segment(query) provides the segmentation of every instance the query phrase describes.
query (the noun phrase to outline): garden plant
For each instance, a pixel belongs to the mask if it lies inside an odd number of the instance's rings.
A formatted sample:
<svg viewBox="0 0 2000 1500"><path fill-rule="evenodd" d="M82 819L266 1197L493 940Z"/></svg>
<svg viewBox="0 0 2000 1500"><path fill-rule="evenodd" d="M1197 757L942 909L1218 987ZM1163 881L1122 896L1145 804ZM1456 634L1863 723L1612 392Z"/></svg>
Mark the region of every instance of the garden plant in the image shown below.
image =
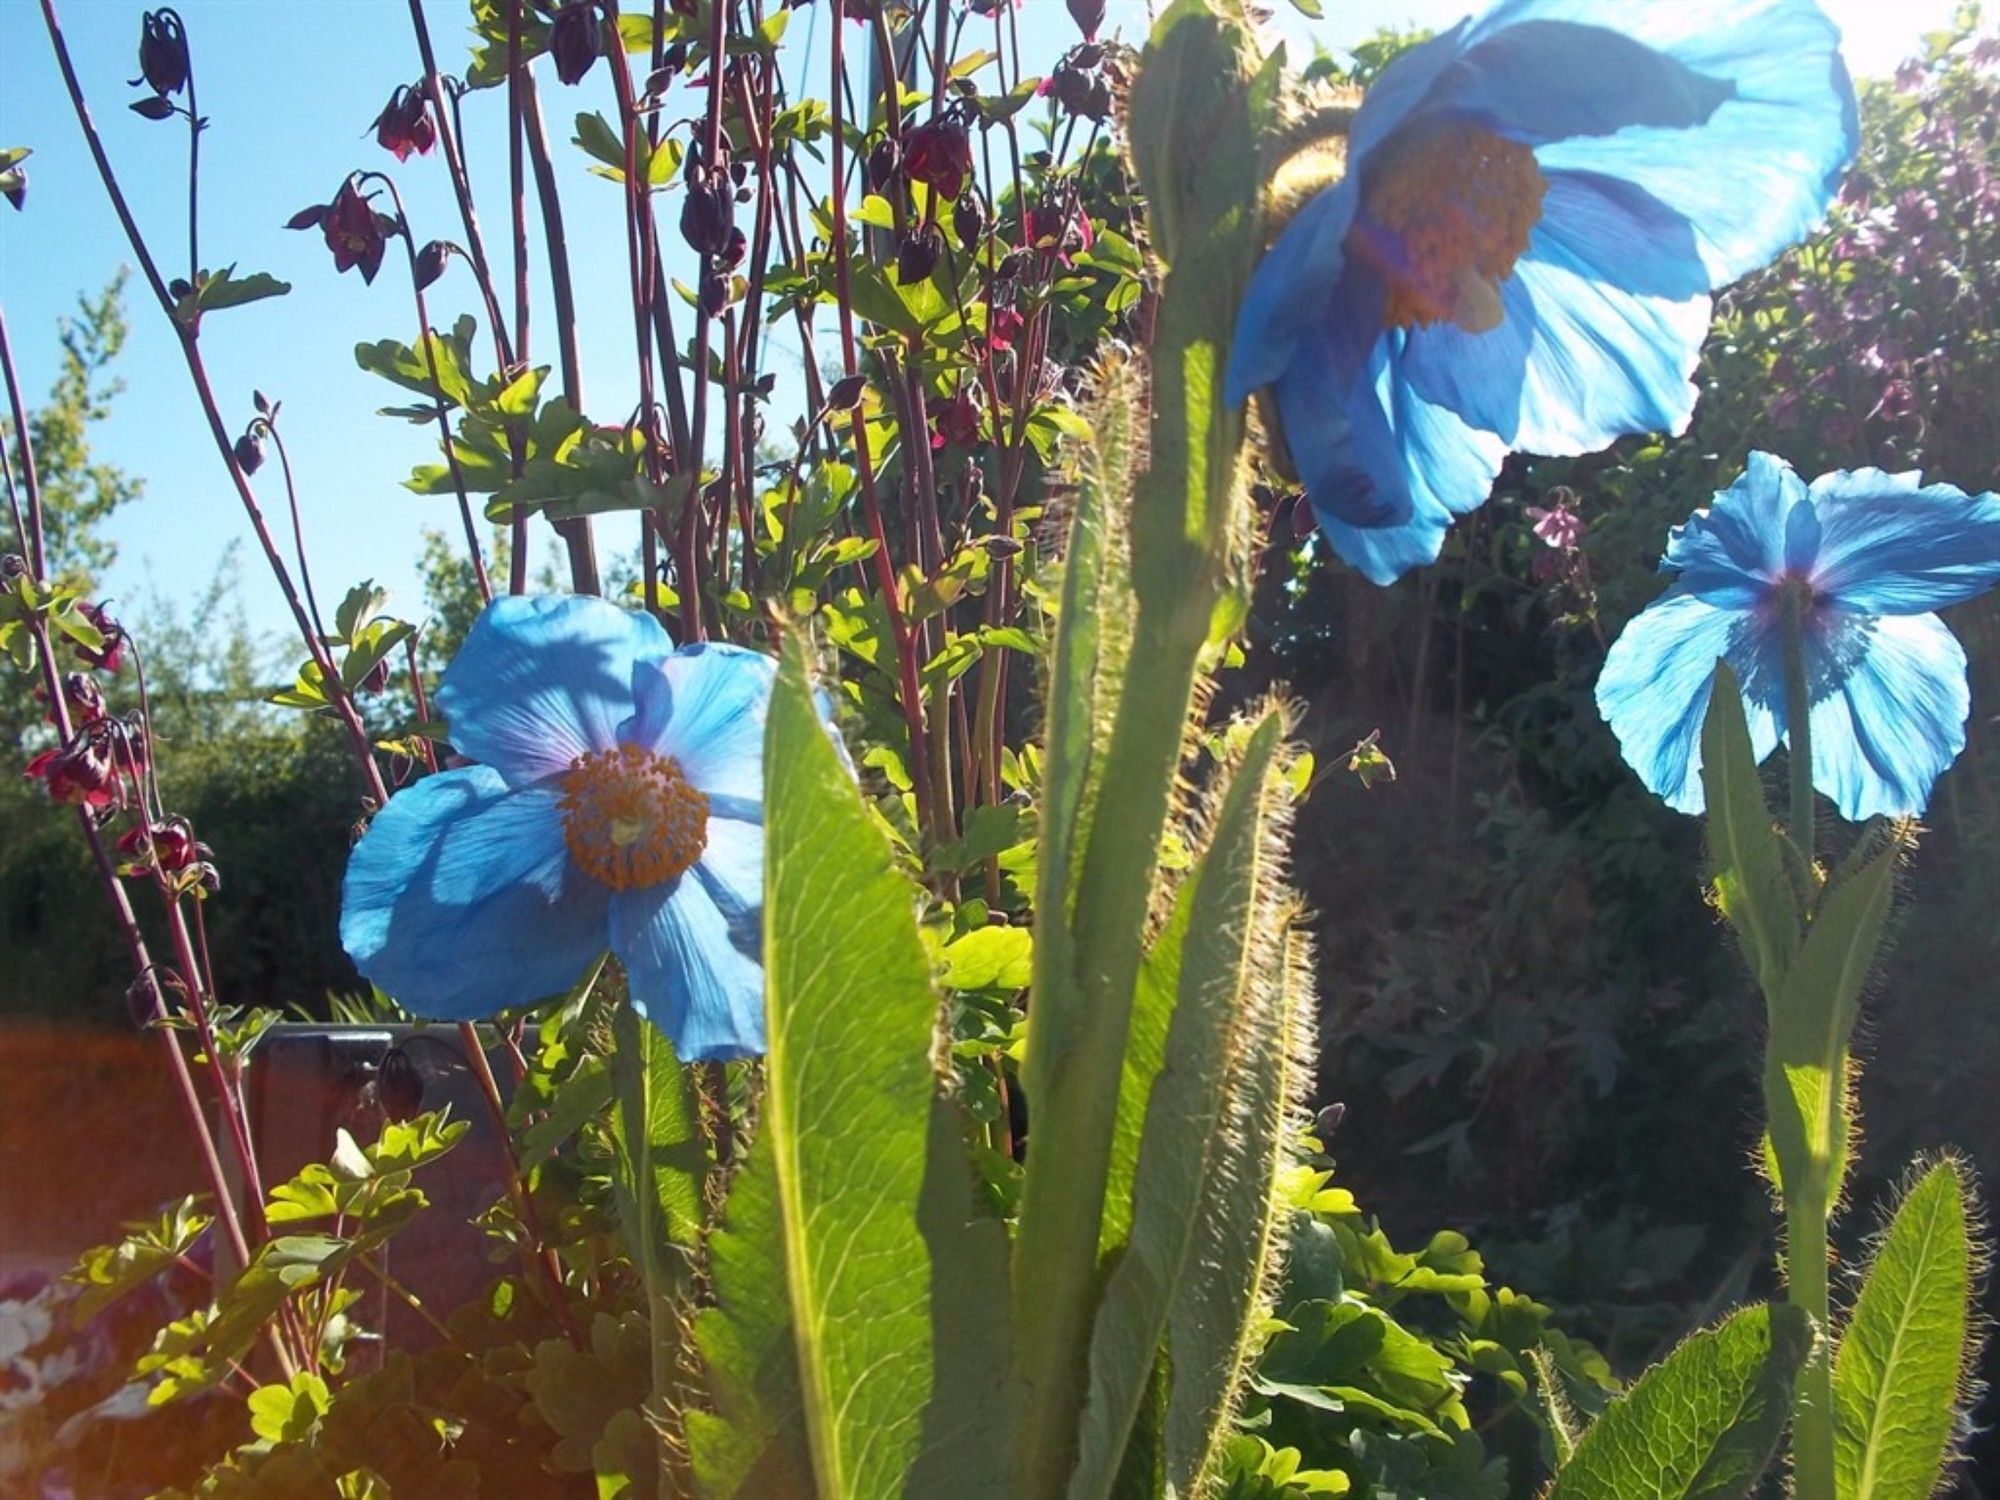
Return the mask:
<svg viewBox="0 0 2000 1500"><path fill-rule="evenodd" d="M136 11L137 79L82 77L56 0L39 0L41 27L95 166L297 638L271 709L300 716L340 807L338 943L362 985L344 1013L454 1049L498 1161L473 1237L488 1253L476 1296L436 1306L389 1255L470 1166L473 1120L428 1098L412 1040L382 1056L348 1121L297 1172L270 1173L250 1095L280 1014L228 981L229 863L177 796L151 644L93 589L63 487L83 461L28 408L0 322L10 417L0 618L27 811L71 822L102 896L97 926L197 1140L204 1177L41 1292L0 1394L0 1482L25 1495L1133 1499L1137 1497L1920 1497L1947 1492L1971 1433L1985 1261L1976 1180L1948 1139L1925 1141L1864 1255L1839 1255L1857 1147L1857 1030L1937 788L1983 714L1949 610L2000 583L2000 414L1991 409L2000 183L1991 120L1947 141L1959 199L1921 213L1865 128L1833 27L1813 0L1506 0L1436 36L1381 39L1350 69L1291 57L1239 0L1174 0L1137 47L1106 35L1103 0L1069 0L1064 45L1043 77L1023 70L1040 7L943 0L471 0L471 52L451 56L421 0L409 3L412 78L372 121L368 160L288 221L372 287L390 335L351 352L437 452L406 484L453 519L428 622L367 581L313 576L319 485L286 451L284 363L254 393L218 390L205 355L239 328L280 329L289 286L203 238L203 135L237 128L181 14ZM1779 1253L1622 1379L1582 1334L1451 1232L1399 1251L1328 1155L1344 1113L1317 1081L1351 1039L1323 1019L1317 949L1344 952L1350 915L1300 894L1313 799L1394 777L1395 731L1316 766L1294 701L1249 663L1323 585L1453 587L1461 688L1476 559L1508 525L1568 637L1596 639L1589 690L1624 760L1616 790L1704 820L1701 945L1735 943L1765 1006L1724 1044L1762 1057L1761 1118L1739 1130L1740 1171L1763 1173ZM1930 122L1993 106L1999 53L1970 13L1908 82ZM629 289L630 385L614 410L584 386L575 297L585 278ZM1667 576L1606 605L1592 551L1620 528ZM186 173L185 222L140 223L124 191L134 173ZM574 243L561 208L582 189L620 200L623 243ZM1714 437L1729 362L1760 363L1769 409ZM1839 328L1877 355L1812 370L1800 329L1862 299ZM92 115L124 104L153 125L156 156L114 161ZM418 170L448 178L456 218L416 224L397 184ZM28 152L8 151L0 188L32 224ZM506 163L502 199L475 202L474 148ZM1963 327L1926 347L1904 326L1928 315ZM779 335L805 353L796 387L779 376ZM1842 443L1797 436L1838 405Z"/></svg>

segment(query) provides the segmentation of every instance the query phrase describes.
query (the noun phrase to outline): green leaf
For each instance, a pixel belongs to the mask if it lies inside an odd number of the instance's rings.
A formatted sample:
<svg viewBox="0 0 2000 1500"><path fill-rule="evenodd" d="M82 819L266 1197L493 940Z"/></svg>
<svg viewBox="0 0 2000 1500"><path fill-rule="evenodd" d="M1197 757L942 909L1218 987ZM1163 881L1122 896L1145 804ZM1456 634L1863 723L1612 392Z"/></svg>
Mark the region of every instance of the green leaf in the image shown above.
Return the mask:
<svg viewBox="0 0 2000 1500"><path fill-rule="evenodd" d="M1970 1319L1976 1249L1968 1213L1968 1191L1958 1163L1948 1158L1932 1165L1907 1191L1876 1251L1834 1360L1834 1396L1837 1492L1840 1500L1924 1500L1936 1490L1978 1342Z"/></svg>
<svg viewBox="0 0 2000 1500"><path fill-rule="evenodd" d="M1749 962L1767 996L1773 994L1802 942L1803 912L1785 866L1782 841L1764 797L1738 685L1728 665L1718 661L1701 739L1702 777L1707 810L1707 830L1714 889L1718 905L1739 935Z"/></svg>
<svg viewBox="0 0 2000 1500"><path fill-rule="evenodd" d="M287 1385L267 1385L254 1390L247 1399L251 1427L258 1437L270 1443L295 1443L307 1439L331 1404L329 1389L320 1377L309 1372L298 1372Z"/></svg>
<svg viewBox="0 0 2000 1500"><path fill-rule="evenodd" d="M132 1232L116 1245L91 1248L83 1254L66 1279L82 1287L75 1312L79 1320L87 1320L179 1262L212 1221L209 1216L196 1211L194 1198L186 1197L155 1221L127 1226Z"/></svg>
<svg viewBox="0 0 2000 1500"><path fill-rule="evenodd" d="M999 1273L990 1224L926 1222L925 1201L955 1179L971 1202L964 1151L955 1132L936 1129L932 1056L939 1002L915 916L915 895L819 719L800 642L782 662L765 742L767 1082L753 1167L731 1196L728 1233L717 1237L716 1306L696 1323L726 1433L710 1423L690 1423L697 1472L709 1494L791 1493L748 1488L756 1465L795 1463L784 1428L802 1428L818 1500L865 1500L904 1492L918 1469L949 1475L954 1493L999 1494L1000 1475L988 1461L999 1404L999 1342L988 1332L966 1338L963 1318L989 1320L1006 1295ZM798 1417L786 1412L790 1381L779 1371L772 1304L788 1309Z"/></svg>
<svg viewBox="0 0 2000 1500"><path fill-rule="evenodd" d="M1907 827L1892 825L1863 838L1817 901L1803 944L1782 975L1770 1008L1770 1033L1766 1049L1765 1090L1771 1144L1779 1177L1788 1193L1805 1192L1824 1207L1833 1204L1846 1171L1850 1129L1846 1104L1848 1054L1865 983L1879 956L1893 902L1896 875L1909 838Z"/></svg>
<svg viewBox="0 0 2000 1500"><path fill-rule="evenodd" d="M195 300L200 312L207 312L285 295L291 290L291 284L259 271L238 278L235 274L235 266L231 265L203 278Z"/></svg>
<svg viewBox="0 0 2000 1500"><path fill-rule="evenodd" d="M1613 1403L1587 1431L1548 1492L1546 1500L1727 1500L1748 1495L1770 1460L1787 1420L1794 1381L1815 1337L1805 1312L1792 1306L1758 1306L1740 1310L1717 1327L1692 1335Z"/></svg>
<svg viewBox="0 0 2000 1500"><path fill-rule="evenodd" d="M1169 1305L1196 1245L1197 1217L1211 1171L1225 1170L1229 1079L1241 1039L1238 1029L1257 1002L1250 989L1273 956L1258 903L1271 879L1267 779L1282 733L1282 715L1270 711L1260 721L1224 793L1209 850L1192 878L1195 887L1179 952L1176 992L1162 1063L1152 1083L1138 1148L1129 1243L1107 1285L1091 1342L1089 1400L1069 1492L1075 1500L1109 1496L1168 1320Z"/></svg>
<svg viewBox="0 0 2000 1500"><path fill-rule="evenodd" d="M1031 975L1033 936L1027 927L994 925L979 928L947 944L944 951L945 968L941 977L945 987L958 990L1001 989L1026 988Z"/></svg>
<svg viewBox="0 0 2000 1500"><path fill-rule="evenodd" d="M709 1164L691 1072L680 1063L666 1037L625 1002L618 1004L614 1019L615 1048L611 1062L617 1092L619 1168L614 1180L628 1245L638 1252L655 1256L669 1244L691 1252L699 1245Z"/></svg>

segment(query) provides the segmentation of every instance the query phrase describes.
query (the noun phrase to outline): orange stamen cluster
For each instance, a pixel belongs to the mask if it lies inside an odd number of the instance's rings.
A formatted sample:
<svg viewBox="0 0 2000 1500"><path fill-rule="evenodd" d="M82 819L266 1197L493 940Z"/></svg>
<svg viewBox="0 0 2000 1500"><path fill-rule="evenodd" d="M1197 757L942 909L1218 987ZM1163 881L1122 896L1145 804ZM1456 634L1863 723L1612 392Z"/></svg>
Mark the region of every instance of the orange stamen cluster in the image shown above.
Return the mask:
<svg viewBox="0 0 2000 1500"><path fill-rule="evenodd" d="M656 885L680 876L697 861L706 846L708 798L690 785L674 760L630 744L577 757L562 780L560 801L566 846L578 866L601 883L619 891Z"/></svg>
<svg viewBox="0 0 2000 1500"><path fill-rule="evenodd" d="M1497 285L1511 274L1541 213L1546 184L1530 148L1474 125L1458 123L1394 149L1363 191L1362 217L1349 243L1384 277L1388 290L1384 321L1391 327L1427 326L1447 320L1476 333L1496 326L1501 316Z"/></svg>

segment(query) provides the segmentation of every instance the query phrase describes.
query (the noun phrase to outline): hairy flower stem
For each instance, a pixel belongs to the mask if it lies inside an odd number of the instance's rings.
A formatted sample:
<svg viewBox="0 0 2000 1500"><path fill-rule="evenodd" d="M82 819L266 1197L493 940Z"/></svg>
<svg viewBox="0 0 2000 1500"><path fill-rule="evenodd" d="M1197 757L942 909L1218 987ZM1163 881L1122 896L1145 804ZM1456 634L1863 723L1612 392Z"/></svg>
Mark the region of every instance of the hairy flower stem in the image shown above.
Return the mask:
<svg viewBox="0 0 2000 1500"><path fill-rule="evenodd" d="M627 999L613 1006L613 1046L610 1058L629 1173L634 1216L632 1252L637 1261L645 1291L651 1333L651 1399L664 1408L675 1385L675 1356L683 1335L674 1311L672 1271L665 1258L666 1235L659 1218L649 1123L652 1117L650 1050L655 1043L633 1005ZM679 1494L670 1458L669 1444L658 1443L660 1495Z"/></svg>

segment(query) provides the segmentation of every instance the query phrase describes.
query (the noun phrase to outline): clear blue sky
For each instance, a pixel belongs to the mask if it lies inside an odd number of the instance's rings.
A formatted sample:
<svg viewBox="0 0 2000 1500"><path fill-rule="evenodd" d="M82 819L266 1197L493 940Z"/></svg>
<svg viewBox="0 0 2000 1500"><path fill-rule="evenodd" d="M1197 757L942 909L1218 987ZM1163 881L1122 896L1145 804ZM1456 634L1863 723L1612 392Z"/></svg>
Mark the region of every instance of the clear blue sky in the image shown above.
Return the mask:
<svg viewBox="0 0 2000 1500"><path fill-rule="evenodd" d="M291 296L211 316L203 340L218 394L236 424L249 419L253 387L285 402L282 423L300 477L318 592L325 602L368 575L392 587L405 610L420 608L413 562L425 527L456 529L454 502L413 496L400 486L411 465L435 458L434 432L373 415L395 393L352 363L355 342L415 333L404 273L390 265L371 289L355 275L336 276L319 236L281 227L295 209L325 200L352 167L392 170L421 238L460 238L441 159L434 155L397 168L366 131L390 92L419 73L404 0L180 0L196 55L201 108L213 123L203 139L203 260L290 280ZM31 401L47 388L56 364L55 321L81 292L98 290L131 257L84 148L33 4L7 0L0 35L0 146L32 146L28 212L0 209L0 296ZM130 300L134 332L121 366L128 387L97 443L102 456L146 477L146 494L110 527L121 553L108 592L129 598L147 582L165 591L204 585L230 541L250 531L208 440L169 332L135 275ZM81 78L136 212L171 274L184 274L186 130L177 122L151 124L128 112L142 5L124 0L62 0L60 11ZM563 197L578 282L587 407L598 420L622 421L634 399L618 189L584 173L567 137L578 110L614 112L602 67L572 90L542 72L544 107L559 161L571 165ZM1843 28L1856 72L1882 74L1950 15L1953 0L1823 0ZM1308 23L1276 0L1287 36L1336 49L1385 25L1446 26L1472 8L1465 0L1324 0L1325 19ZM489 249L504 260L504 100L492 90L467 100L467 130ZM1039 70L1076 36L1061 0L1026 0L1022 15L1030 69ZM242 596L254 628L274 635L290 628L278 591L245 545ZM465 64L466 7L432 0L426 7L443 68ZM796 13L787 42L818 75L826 46L819 5ZM434 322L474 308L471 278L459 267L431 295ZM1142 35L1144 3L1113 0L1112 25ZM552 312L536 310L533 357L553 361ZM633 545L634 523L617 517L599 528L604 550Z"/></svg>

